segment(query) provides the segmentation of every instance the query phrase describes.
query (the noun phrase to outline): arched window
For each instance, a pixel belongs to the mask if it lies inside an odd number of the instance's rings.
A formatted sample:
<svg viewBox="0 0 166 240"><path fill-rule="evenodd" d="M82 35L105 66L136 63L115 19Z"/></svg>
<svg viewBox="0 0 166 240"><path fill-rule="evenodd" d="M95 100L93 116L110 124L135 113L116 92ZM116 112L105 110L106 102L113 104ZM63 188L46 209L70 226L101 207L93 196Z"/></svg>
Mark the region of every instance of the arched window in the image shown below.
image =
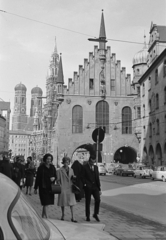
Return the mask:
<svg viewBox="0 0 166 240"><path fill-rule="evenodd" d="M105 127L106 134L107 133L109 133L109 104L105 101L99 101L96 105L96 127L102 126L100 127Z"/></svg>
<svg viewBox="0 0 166 240"><path fill-rule="evenodd" d="M150 130L149 128L149 137L152 137L152 123L150 123L149 126Z"/></svg>
<svg viewBox="0 0 166 240"><path fill-rule="evenodd" d="M83 131L83 110L81 106L77 105L73 107L72 112L72 133L82 133Z"/></svg>
<svg viewBox="0 0 166 240"><path fill-rule="evenodd" d="M149 89L151 89L151 76L149 76Z"/></svg>
<svg viewBox="0 0 166 240"><path fill-rule="evenodd" d="M132 115L131 108L129 107L124 107L122 110L122 134L132 134Z"/></svg>

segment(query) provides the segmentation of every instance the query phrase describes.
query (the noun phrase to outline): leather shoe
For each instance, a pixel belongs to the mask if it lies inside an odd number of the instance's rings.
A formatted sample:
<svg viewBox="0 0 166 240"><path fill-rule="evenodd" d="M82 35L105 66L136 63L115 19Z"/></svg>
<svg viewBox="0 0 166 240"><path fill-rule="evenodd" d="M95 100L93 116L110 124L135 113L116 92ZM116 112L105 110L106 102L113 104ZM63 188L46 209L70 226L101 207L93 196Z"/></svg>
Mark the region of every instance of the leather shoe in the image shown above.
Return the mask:
<svg viewBox="0 0 166 240"><path fill-rule="evenodd" d="M98 216L94 214L93 213L93 218L97 219L95 220L99 222L100 222L100 220Z"/></svg>
<svg viewBox="0 0 166 240"><path fill-rule="evenodd" d="M88 217L87 216L86 221L90 222L90 218Z"/></svg>

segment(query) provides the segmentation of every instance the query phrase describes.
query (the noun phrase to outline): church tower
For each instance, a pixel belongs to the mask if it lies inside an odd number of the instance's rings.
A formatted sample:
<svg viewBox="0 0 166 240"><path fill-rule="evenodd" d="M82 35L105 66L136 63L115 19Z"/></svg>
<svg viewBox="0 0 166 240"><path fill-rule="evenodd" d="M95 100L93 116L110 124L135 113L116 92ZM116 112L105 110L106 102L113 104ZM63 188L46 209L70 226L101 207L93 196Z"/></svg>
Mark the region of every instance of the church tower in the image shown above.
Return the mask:
<svg viewBox="0 0 166 240"><path fill-rule="evenodd" d="M35 116L36 108L38 112L38 116L41 117L42 115L42 98L43 92L41 88L37 86L35 87L31 90L31 102L30 117L34 117Z"/></svg>
<svg viewBox="0 0 166 240"><path fill-rule="evenodd" d="M27 123L26 106L26 92L27 90L24 84L20 83L21 84L17 84L15 88L15 92L14 107L14 111L12 119L12 130L23 130L25 127Z"/></svg>

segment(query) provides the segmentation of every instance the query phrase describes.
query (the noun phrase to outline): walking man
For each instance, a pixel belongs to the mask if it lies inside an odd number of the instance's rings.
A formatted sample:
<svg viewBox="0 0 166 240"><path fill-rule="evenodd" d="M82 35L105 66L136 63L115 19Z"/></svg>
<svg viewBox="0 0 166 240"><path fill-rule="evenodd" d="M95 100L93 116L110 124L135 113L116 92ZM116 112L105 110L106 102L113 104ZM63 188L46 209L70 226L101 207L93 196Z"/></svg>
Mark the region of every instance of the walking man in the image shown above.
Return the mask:
<svg viewBox="0 0 166 240"><path fill-rule="evenodd" d="M83 165L83 180L85 195L85 207L86 221L90 221L90 211L91 195L93 195L95 202L94 207L94 211L93 218L95 218L98 222L100 221L98 216L99 212L100 203L101 187L99 176L99 174L98 167L95 165L94 164L96 160L96 155L94 151L93 150L89 150L90 154L89 160L87 164Z"/></svg>

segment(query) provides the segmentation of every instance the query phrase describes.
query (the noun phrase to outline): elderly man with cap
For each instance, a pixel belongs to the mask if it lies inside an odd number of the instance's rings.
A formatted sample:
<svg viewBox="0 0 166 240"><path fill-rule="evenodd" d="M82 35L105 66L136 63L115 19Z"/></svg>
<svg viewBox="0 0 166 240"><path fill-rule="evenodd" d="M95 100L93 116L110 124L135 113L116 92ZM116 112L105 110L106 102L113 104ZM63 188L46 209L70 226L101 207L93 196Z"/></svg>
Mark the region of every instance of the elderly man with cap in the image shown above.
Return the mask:
<svg viewBox="0 0 166 240"><path fill-rule="evenodd" d="M100 221L98 216L99 212L100 203L101 187L99 176L99 174L98 167L95 165L94 164L96 160L96 155L94 149L93 151L93 146L89 144L86 147L90 154L88 163L83 166L83 179L85 195L85 207L86 221L90 221L90 209L91 195L93 195L95 202L94 207L94 211L93 218L95 218L98 222Z"/></svg>

